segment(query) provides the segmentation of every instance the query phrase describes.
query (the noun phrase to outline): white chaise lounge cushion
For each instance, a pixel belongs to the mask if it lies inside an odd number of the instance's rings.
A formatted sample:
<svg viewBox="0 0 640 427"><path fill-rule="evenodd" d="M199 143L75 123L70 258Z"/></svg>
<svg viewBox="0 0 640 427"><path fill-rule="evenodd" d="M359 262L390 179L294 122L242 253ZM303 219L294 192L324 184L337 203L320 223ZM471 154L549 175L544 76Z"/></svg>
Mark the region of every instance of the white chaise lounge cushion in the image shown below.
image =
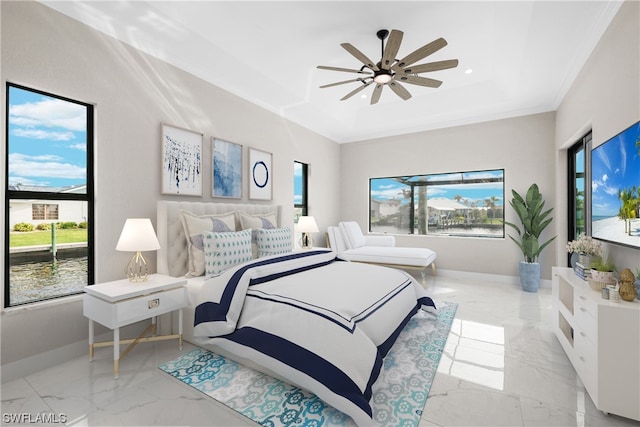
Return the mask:
<svg viewBox="0 0 640 427"><path fill-rule="evenodd" d="M436 260L436 252L426 248L402 247L364 246L359 248L346 250L339 254L339 257L346 260L353 261L393 265L400 265L416 267L426 267Z"/></svg>

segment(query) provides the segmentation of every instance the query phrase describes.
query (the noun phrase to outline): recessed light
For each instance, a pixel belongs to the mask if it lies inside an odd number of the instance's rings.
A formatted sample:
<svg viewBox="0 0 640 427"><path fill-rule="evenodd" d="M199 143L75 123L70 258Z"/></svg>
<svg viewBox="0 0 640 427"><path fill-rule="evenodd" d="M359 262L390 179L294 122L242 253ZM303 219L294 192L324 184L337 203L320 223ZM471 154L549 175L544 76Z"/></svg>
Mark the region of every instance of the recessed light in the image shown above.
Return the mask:
<svg viewBox="0 0 640 427"><path fill-rule="evenodd" d="M469 68L470 69L466 69L465 72L465 74L470 74L474 71L473 70Z"/></svg>

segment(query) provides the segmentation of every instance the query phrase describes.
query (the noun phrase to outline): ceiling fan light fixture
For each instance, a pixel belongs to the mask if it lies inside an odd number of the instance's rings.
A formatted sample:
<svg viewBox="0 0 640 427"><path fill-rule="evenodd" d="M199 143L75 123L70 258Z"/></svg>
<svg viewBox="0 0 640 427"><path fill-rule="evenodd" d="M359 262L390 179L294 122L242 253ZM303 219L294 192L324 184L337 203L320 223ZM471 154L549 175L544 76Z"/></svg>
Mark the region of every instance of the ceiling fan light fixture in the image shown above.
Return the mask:
<svg viewBox="0 0 640 427"><path fill-rule="evenodd" d="M393 78L392 74L386 71L382 70L381 71L376 73L373 79L375 83L380 84L384 84L389 83L392 79Z"/></svg>

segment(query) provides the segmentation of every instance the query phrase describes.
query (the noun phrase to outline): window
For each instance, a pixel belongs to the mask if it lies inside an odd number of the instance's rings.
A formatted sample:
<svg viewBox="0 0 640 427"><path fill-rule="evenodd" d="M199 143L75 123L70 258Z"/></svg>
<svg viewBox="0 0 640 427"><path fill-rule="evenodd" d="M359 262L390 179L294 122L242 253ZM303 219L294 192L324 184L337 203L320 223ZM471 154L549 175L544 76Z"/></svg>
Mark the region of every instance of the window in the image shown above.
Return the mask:
<svg viewBox="0 0 640 427"><path fill-rule="evenodd" d="M59 96L8 83L7 88L6 146L5 235L5 307L12 306L79 293L83 287L93 283L93 106Z"/></svg>
<svg viewBox="0 0 640 427"><path fill-rule="evenodd" d="M478 171L392 177L370 179L370 231L401 234L440 235L474 237L504 237L504 170L499 170Z"/></svg>
<svg viewBox="0 0 640 427"><path fill-rule="evenodd" d="M32 206L32 220L58 220L58 204L38 204L34 203Z"/></svg>
<svg viewBox="0 0 640 427"><path fill-rule="evenodd" d="M298 217L302 216L306 216L308 211L307 188L308 165L302 162L294 161L294 220L297 224Z"/></svg>
<svg viewBox="0 0 640 427"><path fill-rule="evenodd" d="M568 190L568 241L575 240L580 233L588 233L587 226L590 222L586 220L588 203L586 202L587 193L585 189L588 182L586 174L587 172L588 156L590 156L590 150L592 134L590 132L568 149L568 171L569 175L568 180L569 185Z"/></svg>

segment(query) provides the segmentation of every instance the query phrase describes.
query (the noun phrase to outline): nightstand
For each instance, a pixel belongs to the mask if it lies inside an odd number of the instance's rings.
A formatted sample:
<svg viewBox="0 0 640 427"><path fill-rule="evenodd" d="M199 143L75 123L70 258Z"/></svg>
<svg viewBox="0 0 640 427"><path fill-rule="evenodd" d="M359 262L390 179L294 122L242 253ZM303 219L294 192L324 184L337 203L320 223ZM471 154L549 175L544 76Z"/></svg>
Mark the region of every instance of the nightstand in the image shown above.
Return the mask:
<svg viewBox="0 0 640 427"><path fill-rule="evenodd" d="M113 346L114 352L114 379L119 377L119 362L138 342L146 342L173 339L178 339L180 350L182 346L183 322L182 308L188 304L185 279L156 274L151 274L146 282L132 282L126 279L103 283L84 287L83 314L89 318L89 359L93 360L95 347ZM174 311L178 311L179 317L179 334L156 336L156 317ZM146 319L152 319L152 324L135 339L120 340L120 327L132 324ZM94 343L94 321L99 323L113 330L113 341ZM124 351L120 354L120 344L130 344Z"/></svg>

